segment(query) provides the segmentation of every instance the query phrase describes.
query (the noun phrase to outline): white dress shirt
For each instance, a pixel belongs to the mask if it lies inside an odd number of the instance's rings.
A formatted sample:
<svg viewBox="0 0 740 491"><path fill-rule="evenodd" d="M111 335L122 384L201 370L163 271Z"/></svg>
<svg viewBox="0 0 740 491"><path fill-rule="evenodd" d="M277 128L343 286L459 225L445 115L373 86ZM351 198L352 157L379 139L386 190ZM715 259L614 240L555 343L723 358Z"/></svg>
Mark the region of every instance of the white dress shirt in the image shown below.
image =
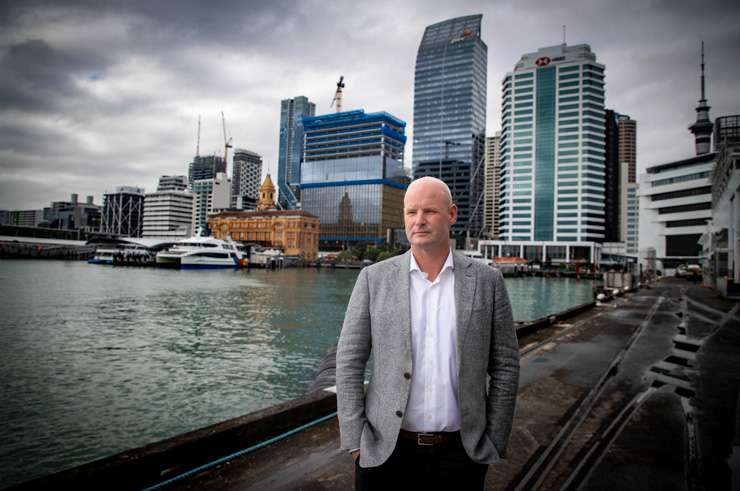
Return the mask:
<svg viewBox="0 0 740 491"><path fill-rule="evenodd" d="M428 275L421 271L412 253L410 257L410 293L412 356L413 368L409 398L402 426L404 430L420 432L455 431L460 430L460 411L457 398L458 386L457 359L457 338L456 311L454 293L454 269L451 251L439 274L432 283L428 279Z"/></svg>

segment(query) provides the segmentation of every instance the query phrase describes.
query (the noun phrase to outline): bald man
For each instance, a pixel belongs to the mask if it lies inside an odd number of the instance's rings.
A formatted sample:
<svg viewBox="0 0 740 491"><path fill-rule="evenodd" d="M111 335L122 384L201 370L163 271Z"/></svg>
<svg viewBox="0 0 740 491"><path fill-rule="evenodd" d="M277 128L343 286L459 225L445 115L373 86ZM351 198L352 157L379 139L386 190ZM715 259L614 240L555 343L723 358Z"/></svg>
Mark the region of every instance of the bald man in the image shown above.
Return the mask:
<svg viewBox="0 0 740 491"><path fill-rule="evenodd" d="M344 320L337 352L337 395L341 445L355 460L355 489L393 489L408 485L412 489L483 489L488 464L495 463L504 458L513 418L519 373L518 347L508 295L500 272L450 249L449 232L458 215L446 183L426 176L411 183L404 198L405 231L412 248L407 253L363 269L357 279ZM366 365L372 352L372 376L366 392L363 385Z"/></svg>

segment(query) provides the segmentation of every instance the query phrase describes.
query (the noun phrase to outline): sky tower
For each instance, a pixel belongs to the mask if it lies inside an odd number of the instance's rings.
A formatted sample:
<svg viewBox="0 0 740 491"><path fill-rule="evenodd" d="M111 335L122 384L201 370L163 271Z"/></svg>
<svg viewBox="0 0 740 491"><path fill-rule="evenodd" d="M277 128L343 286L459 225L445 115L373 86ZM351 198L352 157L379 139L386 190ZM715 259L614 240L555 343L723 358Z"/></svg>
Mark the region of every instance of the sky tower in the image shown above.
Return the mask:
<svg viewBox="0 0 740 491"><path fill-rule="evenodd" d="M695 123L689 127L690 132L695 135L695 147L697 156L710 152L711 144L711 137L713 129L713 124L709 117L709 113L710 107L707 103L705 95L705 76L704 71L705 67L704 58L704 44L702 40L701 49L701 63L700 67L701 73L700 79L701 93L699 104L696 108L697 115L697 119Z"/></svg>

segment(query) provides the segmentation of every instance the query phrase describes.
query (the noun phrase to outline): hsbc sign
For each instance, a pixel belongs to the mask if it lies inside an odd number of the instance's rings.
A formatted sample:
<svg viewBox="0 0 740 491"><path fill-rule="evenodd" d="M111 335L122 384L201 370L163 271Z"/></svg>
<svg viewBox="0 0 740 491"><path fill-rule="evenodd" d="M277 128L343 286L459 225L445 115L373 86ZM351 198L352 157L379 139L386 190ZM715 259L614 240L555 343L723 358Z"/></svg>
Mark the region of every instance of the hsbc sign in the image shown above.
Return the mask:
<svg viewBox="0 0 740 491"><path fill-rule="evenodd" d="M535 65L539 67L542 67L547 65L550 64L551 60L549 57L540 57L535 61Z"/></svg>

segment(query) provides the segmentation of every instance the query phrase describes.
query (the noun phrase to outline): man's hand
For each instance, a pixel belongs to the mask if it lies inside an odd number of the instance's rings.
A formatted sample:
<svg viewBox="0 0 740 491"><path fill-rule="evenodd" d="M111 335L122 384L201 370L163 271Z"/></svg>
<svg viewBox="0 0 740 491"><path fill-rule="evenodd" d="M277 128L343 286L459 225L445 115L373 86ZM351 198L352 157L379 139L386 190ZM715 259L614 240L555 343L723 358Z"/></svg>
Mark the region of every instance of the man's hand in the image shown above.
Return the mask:
<svg viewBox="0 0 740 491"><path fill-rule="evenodd" d="M360 456L360 451L359 449L352 452L351 451L352 460L353 458L353 463L356 463Z"/></svg>

